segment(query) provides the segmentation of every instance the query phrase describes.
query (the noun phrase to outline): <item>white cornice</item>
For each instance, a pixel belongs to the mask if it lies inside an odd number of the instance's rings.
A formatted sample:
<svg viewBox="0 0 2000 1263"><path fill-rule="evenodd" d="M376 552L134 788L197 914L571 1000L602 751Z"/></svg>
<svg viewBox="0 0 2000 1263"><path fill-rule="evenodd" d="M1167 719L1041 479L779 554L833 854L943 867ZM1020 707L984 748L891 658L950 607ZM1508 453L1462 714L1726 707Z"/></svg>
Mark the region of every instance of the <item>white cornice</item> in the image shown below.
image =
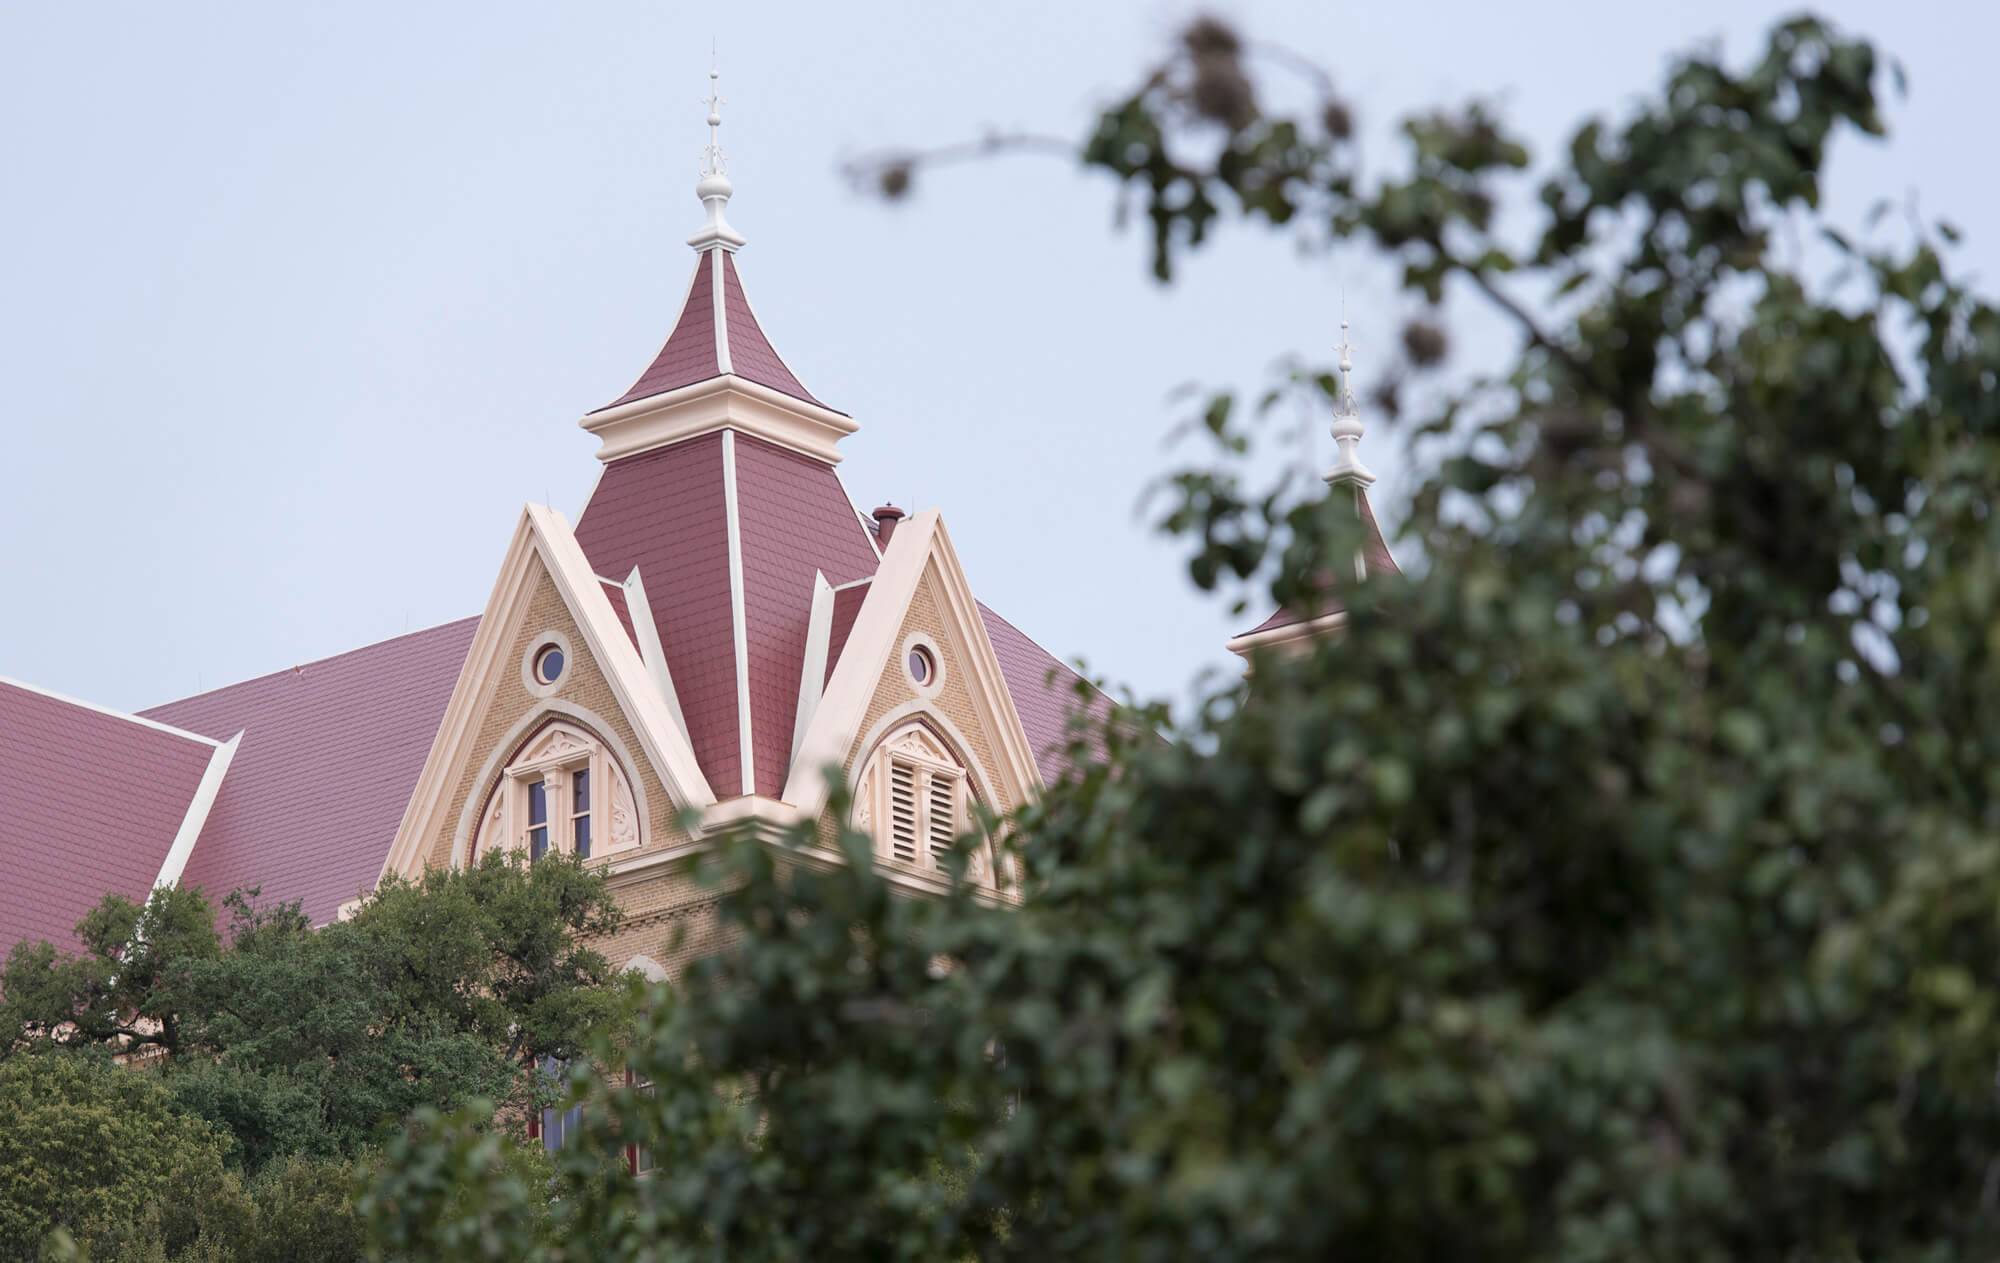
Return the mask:
<svg viewBox="0 0 2000 1263"><path fill-rule="evenodd" d="M178 883L223 784L228 770L244 734L240 731L226 742L216 744L175 837L156 877L155 887L171 886Z"/></svg>
<svg viewBox="0 0 2000 1263"><path fill-rule="evenodd" d="M834 591L820 571L816 569L808 620L807 636L802 662L801 679L796 701L794 733L790 747L790 757L795 760L823 692L829 650Z"/></svg>
<svg viewBox="0 0 2000 1263"><path fill-rule="evenodd" d="M1225 646L1229 651L1245 657L1259 648L1278 647L1308 640L1346 626L1347 618L1345 611L1336 611L1315 618L1236 636L1227 641Z"/></svg>
<svg viewBox="0 0 2000 1263"><path fill-rule="evenodd" d="M735 429L830 464L841 461L837 441L860 428L850 417L732 374L724 375L608 408L585 416L578 424L602 442L597 457L605 462L720 430Z"/></svg>

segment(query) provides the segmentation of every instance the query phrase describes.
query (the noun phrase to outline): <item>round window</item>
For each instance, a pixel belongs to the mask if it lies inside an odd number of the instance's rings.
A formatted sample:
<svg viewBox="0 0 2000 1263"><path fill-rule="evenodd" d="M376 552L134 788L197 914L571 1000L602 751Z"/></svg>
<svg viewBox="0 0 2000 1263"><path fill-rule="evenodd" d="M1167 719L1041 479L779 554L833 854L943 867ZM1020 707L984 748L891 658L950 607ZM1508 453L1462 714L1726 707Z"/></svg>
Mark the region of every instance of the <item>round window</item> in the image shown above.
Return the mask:
<svg viewBox="0 0 2000 1263"><path fill-rule="evenodd" d="M534 674L537 681L545 685L552 685L560 678L565 664L563 650L555 644L547 644L537 651L534 660Z"/></svg>
<svg viewBox="0 0 2000 1263"><path fill-rule="evenodd" d="M930 652L922 646L912 646L909 652L907 665L910 676L919 685L928 685L935 676L936 668Z"/></svg>

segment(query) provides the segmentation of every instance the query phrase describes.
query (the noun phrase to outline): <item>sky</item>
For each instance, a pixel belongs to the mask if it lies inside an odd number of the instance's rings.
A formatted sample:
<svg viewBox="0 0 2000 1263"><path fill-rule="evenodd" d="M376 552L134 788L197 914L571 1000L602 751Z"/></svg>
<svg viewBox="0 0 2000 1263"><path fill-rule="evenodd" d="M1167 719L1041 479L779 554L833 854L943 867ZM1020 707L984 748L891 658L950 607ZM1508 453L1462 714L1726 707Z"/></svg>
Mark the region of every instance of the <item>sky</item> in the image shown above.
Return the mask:
<svg viewBox="0 0 2000 1263"><path fill-rule="evenodd" d="M1371 343L1386 349L1413 306L1359 256L1304 259L1283 239L1226 228L1170 288L1152 282L1141 236L1116 229L1110 186L1050 157L982 163L932 173L903 205L856 195L838 170L842 158L883 146L945 144L997 126L1070 136L1160 53L1193 6L1161 3L638 3L54 4L0 3L0 675L132 710L480 611L526 500L576 517L599 469L578 418L623 393L668 333L687 282L710 47L718 54L741 273L767 333L809 390L860 422L839 469L856 503L940 509L977 594L1052 650L1144 695L1183 697L1200 673L1234 669L1222 642L1262 618L1195 592L1141 507L1148 486L1191 452L1167 446L1183 384L1254 386L1281 354L1328 355L1345 304L1365 393ZM1671 5L1273 2L1207 6L1329 68L1358 113L1368 154L1388 154L1397 117L1433 103L1488 98L1546 155L1589 113L1620 109L1658 81L1670 53L1710 39L1742 57L1787 6L1696 0ZM1912 91L1891 106L1892 142L1836 150L1828 202L1849 223L1885 195L1968 229L1960 264L1990 279L2000 268L2000 232L1987 229L2000 178L1988 156L2000 7L1840 0L1820 9L1902 59ZM1393 530L1412 474L1391 428L1375 418L1362 452L1379 474L1377 509ZM1461 372L1505 358L1505 332L1455 308L1451 331ZM1271 458L1308 467L1331 456L1323 417Z"/></svg>

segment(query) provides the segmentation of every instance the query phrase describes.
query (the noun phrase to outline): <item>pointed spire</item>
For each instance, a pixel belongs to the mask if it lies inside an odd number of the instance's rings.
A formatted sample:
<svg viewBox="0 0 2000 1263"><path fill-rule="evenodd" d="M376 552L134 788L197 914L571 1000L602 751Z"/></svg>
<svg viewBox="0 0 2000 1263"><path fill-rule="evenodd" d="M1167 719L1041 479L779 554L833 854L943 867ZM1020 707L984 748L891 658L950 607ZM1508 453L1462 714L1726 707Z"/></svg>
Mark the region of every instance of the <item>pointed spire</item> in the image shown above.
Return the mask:
<svg viewBox="0 0 2000 1263"><path fill-rule="evenodd" d="M720 108L724 101L719 92L719 72L712 63L710 72L711 90L704 103L708 109L706 121L709 128L709 144L704 148L701 177L696 187L696 194L707 210L707 221L701 230L688 240L690 245L699 252L717 247L732 253L746 243L745 239L727 223L724 212L734 187L725 173L726 159L719 140Z"/></svg>
<svg viewBox="0 0 2000 1263"><path fill-rule="evenodd" d="M1344 318L1341 322L1342 340L1340 347L1341 396L1336 406L1331 432L1338 450L1334 465L1322 475L1329 485L1351 484L1364 489L1375 481L1375 476L1358 457L1358 445L1365 432L1353 388L1352 349L1348 337L1349 323Z"/></svg>

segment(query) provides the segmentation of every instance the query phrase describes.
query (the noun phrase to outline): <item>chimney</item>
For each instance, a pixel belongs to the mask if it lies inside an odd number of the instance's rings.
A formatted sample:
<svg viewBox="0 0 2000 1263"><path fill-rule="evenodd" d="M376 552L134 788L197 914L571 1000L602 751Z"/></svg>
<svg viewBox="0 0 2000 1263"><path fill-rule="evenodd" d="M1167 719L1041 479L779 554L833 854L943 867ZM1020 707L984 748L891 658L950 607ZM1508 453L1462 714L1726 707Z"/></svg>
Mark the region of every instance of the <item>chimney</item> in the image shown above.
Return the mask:
<svg viewBox="0 0 2000 1263"><path fill-rule="evenodd" d="M886 550L896 525L907 516L904 510L891 504L885 504L871 511L876 524L877 545Z"/></svg>

